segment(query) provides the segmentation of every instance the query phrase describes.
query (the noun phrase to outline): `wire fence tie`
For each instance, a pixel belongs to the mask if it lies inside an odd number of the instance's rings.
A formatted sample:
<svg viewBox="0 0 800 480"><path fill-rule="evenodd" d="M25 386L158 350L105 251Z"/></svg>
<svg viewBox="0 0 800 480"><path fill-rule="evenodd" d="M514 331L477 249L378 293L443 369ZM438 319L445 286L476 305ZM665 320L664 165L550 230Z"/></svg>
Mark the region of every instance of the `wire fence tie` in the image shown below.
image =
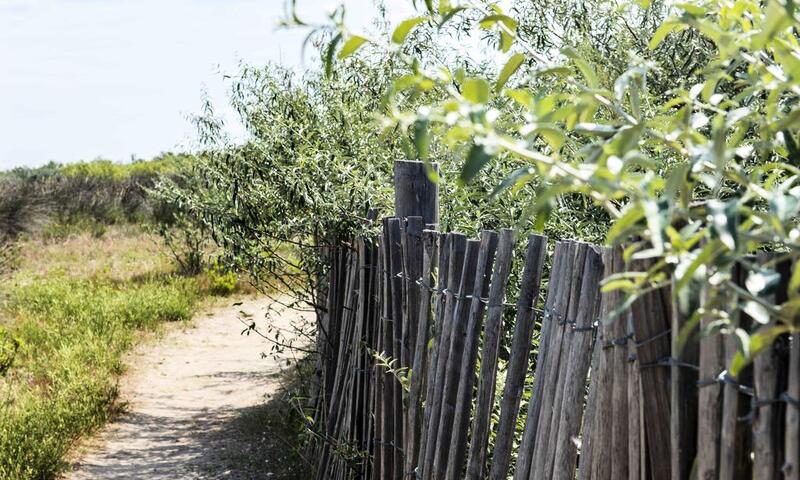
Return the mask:
<svg viewBox="0 0 800 480"><path fill-rule="evenodd" d="M625 346L633 337L633 333L628 333L627 335L610 340L603 345L601 348L606 349Z"/></svg>
<svg viewBox="0 0 800 480"><path fill-rule="evenodd" d="M699 366L691 364L670 356L666 356L660 358L654 362L643 364L641 364L639 368L650 368L664 366L687 368L692 370L699 371Z"/></svg>
<svg viewBox="0 0 800 480"><path fill-rule="evenodd" d="M670 328L653 336L636 343L634 345L637 349L643 346L653 342L659 339L671 334L672 329Z"/></svg>
<svg viewBox="0 0 800 480"><path fill-rule="evenodd" d="M572 323L571 326L573 332L580 332L593 331L598 328L600 324L599 320L596 320L588 325L582 326L576 326L575 322Z"/></svg>

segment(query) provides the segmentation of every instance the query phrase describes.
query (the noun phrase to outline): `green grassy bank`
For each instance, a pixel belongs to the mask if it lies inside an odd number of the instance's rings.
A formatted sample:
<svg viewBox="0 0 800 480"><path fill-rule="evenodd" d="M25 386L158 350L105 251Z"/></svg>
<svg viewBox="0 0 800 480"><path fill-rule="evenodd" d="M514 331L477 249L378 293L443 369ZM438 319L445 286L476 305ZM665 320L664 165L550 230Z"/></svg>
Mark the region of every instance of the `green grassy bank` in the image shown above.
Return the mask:
<svg viewBox="0 0 800 480"><path fill-rule="evenodd" d="M103 424L109 418L117 391L117 378L123 371L123 356L145 332L157 332L164 323L189 319L197 305L211 289L203 278L178 276L169 258L155 237L142 233L137 227L110 227L101 237L85 233L58 240L24 240L20 242L16 270L0 278L0 479L52 479L63 466L63 457L79 438Z"/></svg>

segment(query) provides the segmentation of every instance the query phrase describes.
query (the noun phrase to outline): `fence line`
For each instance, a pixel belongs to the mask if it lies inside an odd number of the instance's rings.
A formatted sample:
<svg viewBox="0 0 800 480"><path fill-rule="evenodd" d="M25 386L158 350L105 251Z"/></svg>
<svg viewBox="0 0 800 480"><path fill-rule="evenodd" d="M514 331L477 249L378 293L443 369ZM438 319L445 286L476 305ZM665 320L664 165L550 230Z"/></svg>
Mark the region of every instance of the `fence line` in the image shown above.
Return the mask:
<svg viewBox="0 0 800 480"><path fill-rule="evenodd" d="M600 291L603 277L625 271L645 271L653 265L643 260L624 264L622 251L569 240L556 241L543 306L538 304L548 244L546 236L530 235L523 259L514 259L514 231L483 231L478 239L426 229L423 217L383 218L379 238L358 238L330 251L330 267L326 275L326 312L320 317L318 379L313 420L318 436L310 452L317 461L317 479L516 479L686 479L695 471L699 478L799 478L798 395L800 387L799 339L782 337L735 380L723 370L739 347L732 336L699 333L713 327L705 317L686 335L692 320L681 315L668 287L648 292L608 323L600 322L620 305L621 293ZM518 297L514 303L507 298L511 268L516 260L524 262ZM780 304L785 300L789 269L785 266L780 286L765 300ZM514 321L508 357L501 359L504 320ZM749 330L753 320L744 315L734 320L735 325ZM742 283L747 272L740 268L735 281Z"/></svg>

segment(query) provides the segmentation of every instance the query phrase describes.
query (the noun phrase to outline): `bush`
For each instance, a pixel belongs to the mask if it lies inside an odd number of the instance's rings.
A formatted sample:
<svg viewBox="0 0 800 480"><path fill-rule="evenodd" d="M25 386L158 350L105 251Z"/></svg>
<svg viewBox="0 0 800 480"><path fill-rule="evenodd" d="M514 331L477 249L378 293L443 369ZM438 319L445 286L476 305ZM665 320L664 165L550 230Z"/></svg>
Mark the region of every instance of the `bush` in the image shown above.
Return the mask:
<svg viewBox="0 0 800 480"><path fill-rule="evenodd" d="M214 262L206 271L206 276L210 282L209 290L211 294L225 296L235 293L239 288L239 279L237 274L221 265L219 262Z"/></svg>
<svg viewBox="0 0 800 480"><path fill-rule="evenodd" d="M174 176L186 169L192 161L192 156L165 154L149 161L138 161L128 164L121 164L102 159L63 165L52 163L36 169L19 168L6 172L0 172L0 241L10 241L22 233L45 229L55 238L60 238L88 227L96 228L101 224L107 225L130 222L139 223L171 222L173 214L164 205L152 201L148 192L162 176Z"/></svg>

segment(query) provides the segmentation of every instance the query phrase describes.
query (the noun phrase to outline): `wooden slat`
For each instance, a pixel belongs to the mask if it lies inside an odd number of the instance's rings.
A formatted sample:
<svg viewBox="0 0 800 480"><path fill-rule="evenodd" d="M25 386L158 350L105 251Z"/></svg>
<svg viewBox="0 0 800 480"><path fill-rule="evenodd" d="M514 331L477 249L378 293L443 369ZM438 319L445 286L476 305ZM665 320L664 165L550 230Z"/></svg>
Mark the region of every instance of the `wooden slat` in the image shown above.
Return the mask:
<svg viewBox="0 0 800 480"><path fill-rule="evenodd" d="M452 234L440 234L439 240L440 250L437 270L438 274L436 292L434 300L434 319L431 331L431 347L428 352L428 365L425 392L425 399L423 407L423 420L420 444L420 449L417 462L416 477L422 479L430 428L432 406L436 389L436 379L438 356L440 345L441 330L446 306L446 295L442 294L448 285L450 256L452 239Z"/></svg>
<svg viewBox="0 0 800 480"><path fill-rule="evenodd" d="M466 480L480 480L484 473L492 410L494 403L498 356L500 345L505 295L513 258L514 238L513 230L505 229L500 232L499 243L488 299L487 314L481 358L480 376L469 452L466 476Z"/></svg>
<svg viewBox="0 0 800 480"><path fill-rule="evenodd" d="M624 479L629 476L628 439L628 420L630 413L628 406L628 376L630 372L630 363L626 350L629 342L622 340L627 338L629 312L625 311L618 317L611 321L610 328L612 336L611 340L618 343L611 349L612 381L612 394L611 399L612 409L611 478ZM610 255L610 264L606 271L608 275L625 271L622 247L612 248ZM620 291L608 292L608 307L604 308L600 315L606 316L623 301Z"/></svg>
<svg viewBox="0 0 800 480"><path fill-rule="evenodd" d="M605 325L601 324L598 329L593 352L589 376L590 380L588 393L581 431L581 439L577 479L582 480L589 480L592 475L592 464L596 451L595 440L597 436L594 427L597 415L597 399L599 390L599 376L601 363L605 362L605 354L603 346L606 338L610 335Z"/></svg>
<svg viewBox="0 0 800 480"><path fill-rule="evenodd" d="M471 301L468 297L473 290L475 281L479 255L482 241L477 240L468 240L461 280L456 300L450 338L450 346L443 377L439 379L442 383L442 399L432 474L431 479L436 480L443 480L446 474L448 453L452 445L452 433L455 411L456 398L458 391L458 378L464 350L464 339L466 331L467 317Z"/></svg>
<svg viewBox="0 0 800 480"><path fill-rule="evenodd" d="M553 310L559 290L568 276L564 273L570 246L566 242L556 242L550 275L547 295L539 340L539 348L536 363L533 389L526 414L526 420L522 439L518 452L518 456L514 473L514 480L527 480L530 475L531 464L533 459L534 447L544 391L544 373L550 347L552 333L557 323L553 315Z"/></svg>
<svg viewBox="0 0 800 480"><path fill-rule="evenodd" d="M671 478L670 437L670 418L667 414L670 410L670 373L669 368L656 364L663 358L669 356L671 349L669 332L671 320L671 301L669 289L664 288L644 294L634 302L631 309L634 329L634 338L637 343L636 354L638 359L642 393L643 429L645 433L648 457L648 474L654 480L666 480ZM646 271L650 264L642 260L631 265L631 271Z"/></svg>
<svg viewBox="0 0 800 480"><path fill-rule="evenodd" d="M719 480L748 480L752 478L752 466L750 458L750 433L747 423L739 419L748 416L750 404L750 398L741 393L736 385L727 382L723 387L723 405L721 434L719 450L720 459ZM724 339L725 365L730 365L735 355L739 349L737 343L735 335L726 335ZM751 320L741 312L734 312L731 327L749 330ZM751 374L749 367L736 378L731 379L743 385L752 383ZM739 266L734 270L733 279L737 284L744 286L745 269Z"/></svg>
<svg viewBox="0 0 800 480"><path fill-rule="evenodd" d="M700 478L717 478L719 470L719 445L721 432L722 414L722 386L714 381L724 369L724 354L722 338L720 333L707 333L713 318L705 315L701 320L701 330L705 333L700 340L699 375L702 386L699 391L697 441L697 471Z"/></svg>
<svg viewBox="0 0 800 480"><path fill-rule="evenodd" d="M765 403L756 409L752 420L753 438L753 479L780 478L783 465L783 451L782 447L784 419L782 412L785 408L779 403L769 403L781 395L786 387L785 378L786 371L783 367L779 353L780 341L776 341L755 357L753 370L756 399ZM770 293L762 296L764 300L774 305L781 305L786 299L786 287L789 274L788 263L768 266L781 275L782 280L777 288L773 288ZM759 253L756 260L759 264L768 265L775 261L776 253ZM772 318L769 326L773 326L779 321Z"/></svg>
<svg viewBox="0 0 800 480"><path fill-rule="evenodd" d="M796 480L800 479L800 409L795 405L789 405L786 414L785 439L785 457L784 472L786 480ZM787 391L787 395L796 402L800 400L800 334L796 333L791 337L791 349L789 367L789 383Z"/></svg>
<svg viewBox="0 0 800 480"><path fill-rule="evenodd" d="M562 402L561 412L559 416L557 439L554 445L553 480L570 480L575 478L575 469L577 458L577 447L572 439L579 438L583 409L583 404L587 378L592 353L593 339L592 333L598 319L599 304L601 298L599 286L604 274L603 253L598 247L588 247L586 256L577 310L574 319L574 327L567 333L571 338Z"/></svg>
<svg viewBox="0 0 800 480"><path fill-rule="evenodd" d="M433 276L438 257L438 250L437 246L439 234L435 231L424 230L422 240L423 250L422 261L423 269L419 284L416 285L418 292L418 322L409 391L408 444L406 455L406 469L407 474L413 473L418 464L423 420L423 416L421 399L427 376L428 362L427 348L430 330L432 288Z"/></svg>
<svg viewBox="0 0 800 480"><path fill-rule="evenodd" d="M566 383L573 380L567 377L567 372L571 367L569 363L570 357L572 334L571 325L573 325L579 308L579 300L581 295L584 276L585 259L589 253L590 245L581 242L578 246L578 261L575 265L575 276L570 289L569 303L564 320L565 324L562 330L561 354L555 387L553 405L551 413L549 434L546 441L546 448L540 472L547 478L551 478L554 473L553 470L558 442L559 425L562 415L563 402Z"/></svg>
<svg viewBox="0 0 800 480"><path fill-rule="evenodd" d="M450 345L453 326L453 316L456 303L456 293L460 287L467 242L465 235L453 233L451 237L451 250L449 260L448 282L441 328L434 381L433 397L430 409L429 420L425 453L423 462L422 477L425 480L432 478L433 465L436 452L441 410L444 380Z"/></svg>
<svg viewBox="0 0 800 480"><path fill-rule="evenodd" d="M400 363L402 368L410 374L413 367L414 355L416 347L419 301L419 287L417 283L420 279L422 274L423 248L422 242L423 222L422 216L410 216L405 219L401 234L402 254L402 276L403 294L402 313L403 317L402 332L403 355ZM408 430L410 426L410 392L403 391L403 402L404 442L403 449L404 453L416 448L414 434ZM404 459L404 472L413 470L410 459L405 454Z"/></svg>
<svg viewBox="0 0 800 480"><path fill-rule="evenodd" d="M372 287L370 279L371 269L371 261L368 243L363 237L358 237L355 242L358 258L357 274L358 278L356 324L354 351L352 364L354 383L352 392L353 398L350 404L351 423L349 427L349 442L352 446L365 454L369 453L366 432L366 419L369 415L368 405L366 401L370 380L366 354L370 339L370 323L369 312L371 301L370 291ZM353 472L354 476L365 479L367 474L365 461L361 461L356 465L357 471Z"/></svg>
<svg viewBox="0 0 800 480"><path fill-rule="evenodd" d="M475 373L479 343L483 322L483 315L486 308L486 298L489 293L490 279L498 243L498 236L496 232L484 230L481 234L481 242L472 295L464 338L464 345L459 374L452 431L451 435L452 441L447 460L446 478L453 480L463 478L462 474L464 459L466 451L468 429L471 410Z"/></svg>
<svg viewBox="0 0 800 480"><path fill-rule="evenodd" d="M372 368L374 389L373 394L373 419L372 462L372 479L378 479L382 478L385 461L383 456L384 452L384 435L383 431L385 411L384 396L384 373L379 365L374 364ZM383 240L382 236L378 238L377 261L377 270L375 275L377 298L376 314L377 320L375 330L375 351L381 353L385 351L383 338L384 334L384 313L383 309L384 299L384 283Z"/></svg>
<svg viewBox="0 0 800 480"><path fill-rule="evenodd" d="M547 248L547 237L540 235L531 235L528 239L528 244L519 295L516 306L517 312L508 367L503 395L495 445L489 477L496 480L506 479L511 457L512 445L526 373L529 367L529 358L533 332L535 325L535 311L538 301L543 266Z"/></svg>
<svg viewBox="0 0 800 480"><path fill-rule="evenodd" d="M364 417L364 432L368 464L365 468L365 480L375 479L375 465L379 460L378 455L379 449L375 447L378 434L376 419L380 419L376 392L379 388L378 380L380 376L376 369L372 352L380 350L379 340L380 332L380 290L381 286L380 279L379 250L375 240L371 238L367 243L370 260L366 269L371 287L367 303L368 339L363 353L364 359L364 368L369 376L368 388L364 392L364 403L366 410Z"/></svg>
<svg viewBox="0 0 800 480"><path fill-rule="evenodd" d="M553 328L549 343L545 367L543 374L544 383L542 387L542 403L534 445L534 451L530 469L530 480L543 480L549 477L549 473L544 472L550 435L551 421L553 414L560 362L562 353L562 341L573 283L579 281L581 264L585 258L585 247L573 242L568 242L567 246L568 250L562 274L564 278L558 289L558 295L553 305Z"/></svg>
<svg viewBox="0 0 800 480"><path fill-rule="evenodd" d="M382 420L381 456L382 462L379 479L393 479L394 465L394 451L392 447L395 436L394 431L394 417L393 413L395 409L394 394L394 377L382 366L383 373L382 388ZM390 264L388 219L383 219L383 234L381 240L381 270L383 279L382 284L382 343L383 349L381 353L388 358L394 358L395 354L394 329L394 323L392 319L392 298Z"/></svg>
<svg viewBox="0 0 800 480"><path fill-rule="evenodd" d="M413 365L417 332L419 301L419 287L416 282L420 279L422 272L423 253L422 234L424 225L422 217L412 217L407 218L402 233L402 263L403 267L402 274L404 298L403 305L403 324L402 329L403 341L403 354L401 365L409 370Z"/></svg>
<svg viewBox="0 0 800 480"><path fill-rule="evenodd" d="M671 437L671 470L672 480L680 480L688 478L694 465L697 449L698 379L698 370L677 364L671 367L671 415L670 419ZM681 305L680 301L673 301L671 342L673 358L686 365L699 365L699 328L695 326L690 331L685 332L687 320L700 306L697 302ZM681 337L687 338L682 349L679 344Z"/></svg>
<svg viewBox="0 0 800 480"><path fill-rule="evenodd" d="M388 229L388 243L391 296L391 313L393 324L394 355L392 359L398 367L402 364L403 352L404 348L403 341L403 303L405 302L402 277L403 269L401 231L401 221L397 218L390 218L387 225ZM403 453L404 443L403 388L399 380L393 376L391 383L393 387L394 407L391 411L394 415L393 443L392 447L393 457L393 473L389 478L396 480L403 480L404 472L404 457Z"/></svg>
<svg viewBox="0 0 800 480"><path fill-rule="evenodd" d="M779 442L775 431L777 414L776 404L765 404L756 409L752 425L753 431L753 461L753 479L779 479L781 465L778 458ZM758 399L765 400L774 399L778 394L778 376L779 368L777 355L772 347L769 347L754 358L754 377L756 394Z"/></svg>
<svg viewBox="0 0 800 480"><path fill-rule="evenodd" d="M596 343L597 355L592 367L590 393L593 393L592 404L586 407L593 410L591 414L592 422L582 438L582 446L589 450L584 460L583 449L581 453L581 467L579 473L580 478L590 478L594 479L611 478L612 464L613 458L609 447L613 438L613 384L615 371L614 356L614 351L621 347L616 346L606 348L606 343L610 343L617 339L615 325L620 319L616 319L613 324L606 324L600 329ZM609 314L614 308L614 294L605 294L602 299L601 316ZM607 262L609 273L616 271L612 252Z"/></svg>
<svg viewBox="0 0 800 480"><path fill-rule="evenodd" d="M629 359L628 390L628 406L629 410L628 425L628 456L629 480L645 479L646 468L645 457L646 438L643 427L643 418L641 377L639 369L640 363L636 354L636 347L632 342L628 342L627 355ZM632 337L634 330L633 315L629 312L627 316L628 332Z"/></svg>

